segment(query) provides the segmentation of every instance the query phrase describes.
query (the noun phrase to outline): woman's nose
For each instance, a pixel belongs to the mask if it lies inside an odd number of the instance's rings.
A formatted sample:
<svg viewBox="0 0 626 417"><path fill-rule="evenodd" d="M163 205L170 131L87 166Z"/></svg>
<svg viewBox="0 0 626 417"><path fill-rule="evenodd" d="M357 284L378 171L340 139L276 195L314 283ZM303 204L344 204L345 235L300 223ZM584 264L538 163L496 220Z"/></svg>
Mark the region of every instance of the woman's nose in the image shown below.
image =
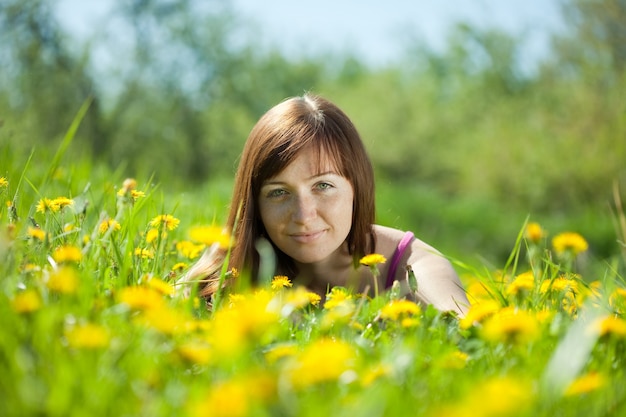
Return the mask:
<svg viewBox="0 0 626 417"><path fill-rule="evenodd" d="M311 220L315 218L317 211L316 205L314 199L309 196L305 195L301 195L296 198L294 202L294 206L292 214L293 220L297 223L306 223Z"/></svg>

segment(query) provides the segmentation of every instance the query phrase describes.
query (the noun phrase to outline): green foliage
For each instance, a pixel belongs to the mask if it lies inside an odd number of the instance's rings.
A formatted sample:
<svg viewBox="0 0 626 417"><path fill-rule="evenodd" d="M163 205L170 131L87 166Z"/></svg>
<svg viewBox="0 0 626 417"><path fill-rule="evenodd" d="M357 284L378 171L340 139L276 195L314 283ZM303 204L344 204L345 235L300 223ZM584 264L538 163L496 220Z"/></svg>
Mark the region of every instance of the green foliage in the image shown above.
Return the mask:
<svg viewBox="0 0 626 417"><path fill-rule="evenodd" d="M622 260L616 257L612 265L597 264L605 273L585 276L581 264L587 243L579 234L558 234L558 243L547 237L545 229L529 224L510 236L511 254L501 268L485 265L474 268L456 259L472 304L464 318L405 300L397 287L372 299L337 286L327 294L325 302L285 277L268 277L265 287L224 293L220 307L211 312L196 296L187 297L176 281L209 241L192 241L188 232L196 225L221 223L206 218L223 218L228 184L207 188L197 195L168 192L147 182L135 182L110 172L97 173L84 164L74 168L67 161L69 148L58 148L58 166L76 174L76 180L60 173L54 160L35 168L32 162L0 179L0 197L12 203L0 207L0 312L4 320L0 333L0 412L4 416L66 415L237 416L441 415L504 416L603 415L624 412L626 397L623 384L626 341L626 291ZM369 268L376 269L381 257L372 256Z"/></svg>
<svg viewBox="0 0 626 417"><path fill-rule="evenodd" d="M75 164L62 174L80 194L79 175L94 176L90 171L113 171L117 181L130 176L194 195L232 176L243 143L258 116L284 98L311 90L333 99L353 118L369 148L378 178L380 221L423 232L434 245L502 260L508 250L505 237L528 215L547 223L548 228L577 230L589 237L596 255L606 259L614 254L612 221L613 183L621 189L626 181L626 146L623 53L624 4L621 0L567 1L563 8L568 30L554 35L552 54L530 72L522 60L523 40L502 32L460 24L450 32L446 48L435 52L418 41L407 43L405 59L385 68L369 68L352 56L318 55L292 60L263 44L263 36L226 1L208 8L195 1L174 2L163 0L121 3L106 19L117 24L113 34L84 40L70 39L55 18L53 6L38 0L4 2L0 7L0 39L5 47L0 53L0 106L3 110L0 137L1 173L18 171L33 154L29 174L51 157L83 103L92 102L68 151ZM96 51L115 51L115 65L99 61Z"/></svg>

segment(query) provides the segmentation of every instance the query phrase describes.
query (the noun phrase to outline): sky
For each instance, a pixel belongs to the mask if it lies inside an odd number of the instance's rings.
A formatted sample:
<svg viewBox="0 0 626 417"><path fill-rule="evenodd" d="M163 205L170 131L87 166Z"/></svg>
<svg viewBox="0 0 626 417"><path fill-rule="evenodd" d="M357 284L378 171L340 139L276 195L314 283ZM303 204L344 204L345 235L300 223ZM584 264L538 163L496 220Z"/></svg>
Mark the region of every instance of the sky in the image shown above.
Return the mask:
<svg viewBox="0 0 626 417"><path fill-rule="evenodd" d="M549 34L563 27L560 10L560 0L339 0L320 0L301 2L293 0L230 0L239 15L255 22L266 44L275 45L288 56L296 57L303 54L323 52L350 52L373 66L383 66L400 58L404 52L403 46L408 38L419 38L435 49L443 47L451 27L458 22L468 22L474 27L497 28L521 37L525 56L532 60L547 55ZM115 0L86 1L82 0L58 0L56 6L59 18L70 33L79 37L89 37L98 26Z"/></svg>

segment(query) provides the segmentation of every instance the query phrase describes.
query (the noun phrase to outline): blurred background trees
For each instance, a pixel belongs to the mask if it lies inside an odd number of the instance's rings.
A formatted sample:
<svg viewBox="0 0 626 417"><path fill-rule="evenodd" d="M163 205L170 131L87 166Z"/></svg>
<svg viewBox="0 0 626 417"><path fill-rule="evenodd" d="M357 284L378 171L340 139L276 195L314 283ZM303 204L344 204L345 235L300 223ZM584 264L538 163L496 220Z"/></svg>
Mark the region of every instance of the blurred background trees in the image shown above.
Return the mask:
<svg viewBox="0 0 626 417"><path fill-rule="evenodd" d="M586 234L598 256L608 256L617 249L611 209L613 184L626 183L626 0L570 0L562 3L568 31L553 35L552 54L533 71L524 70L519 54L523 40L504 32L461 24L450 32L446 49L436 52L418 40L407 42L404 60L383 68L372 68L353 56L330 54L294 59L260 43L262 33L252 22L242 19L228 1L122 0L93 39L72 39L56 19L53 2L42 0L4 0L0 5L0 134L2 175L20 171L34 148L34 161L46 161L53 154L81 105L90 98L90 107L66 157L70 162L106 169L119 175L155 180L168 189L204 192L219 178L231 179L241 147L256 119L279 100L311 90L333 99L351 115L369 147L378 177L379 221L416 231L452 254L479 253L497 258L505 256L527 215L553 229L570 228ZM114 51L115 61L103 65L97 51Z"/></svg>

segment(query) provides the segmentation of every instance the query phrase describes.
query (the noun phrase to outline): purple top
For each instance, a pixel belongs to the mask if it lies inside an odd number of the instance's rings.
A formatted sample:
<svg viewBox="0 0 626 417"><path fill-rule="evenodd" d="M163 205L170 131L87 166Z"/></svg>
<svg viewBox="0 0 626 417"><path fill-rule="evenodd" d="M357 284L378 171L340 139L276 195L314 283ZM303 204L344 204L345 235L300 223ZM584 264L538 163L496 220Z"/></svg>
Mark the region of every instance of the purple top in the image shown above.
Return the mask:
<svg viewBox="0 0 626 417"><path fill-rule="evenodd" d="M397 247L392 257L387 277L386 284L385 288L389 288L392 286L397 270L400 260L409 246L414 237L414 235L411 231L407 231L404 235Z"/></svg>

